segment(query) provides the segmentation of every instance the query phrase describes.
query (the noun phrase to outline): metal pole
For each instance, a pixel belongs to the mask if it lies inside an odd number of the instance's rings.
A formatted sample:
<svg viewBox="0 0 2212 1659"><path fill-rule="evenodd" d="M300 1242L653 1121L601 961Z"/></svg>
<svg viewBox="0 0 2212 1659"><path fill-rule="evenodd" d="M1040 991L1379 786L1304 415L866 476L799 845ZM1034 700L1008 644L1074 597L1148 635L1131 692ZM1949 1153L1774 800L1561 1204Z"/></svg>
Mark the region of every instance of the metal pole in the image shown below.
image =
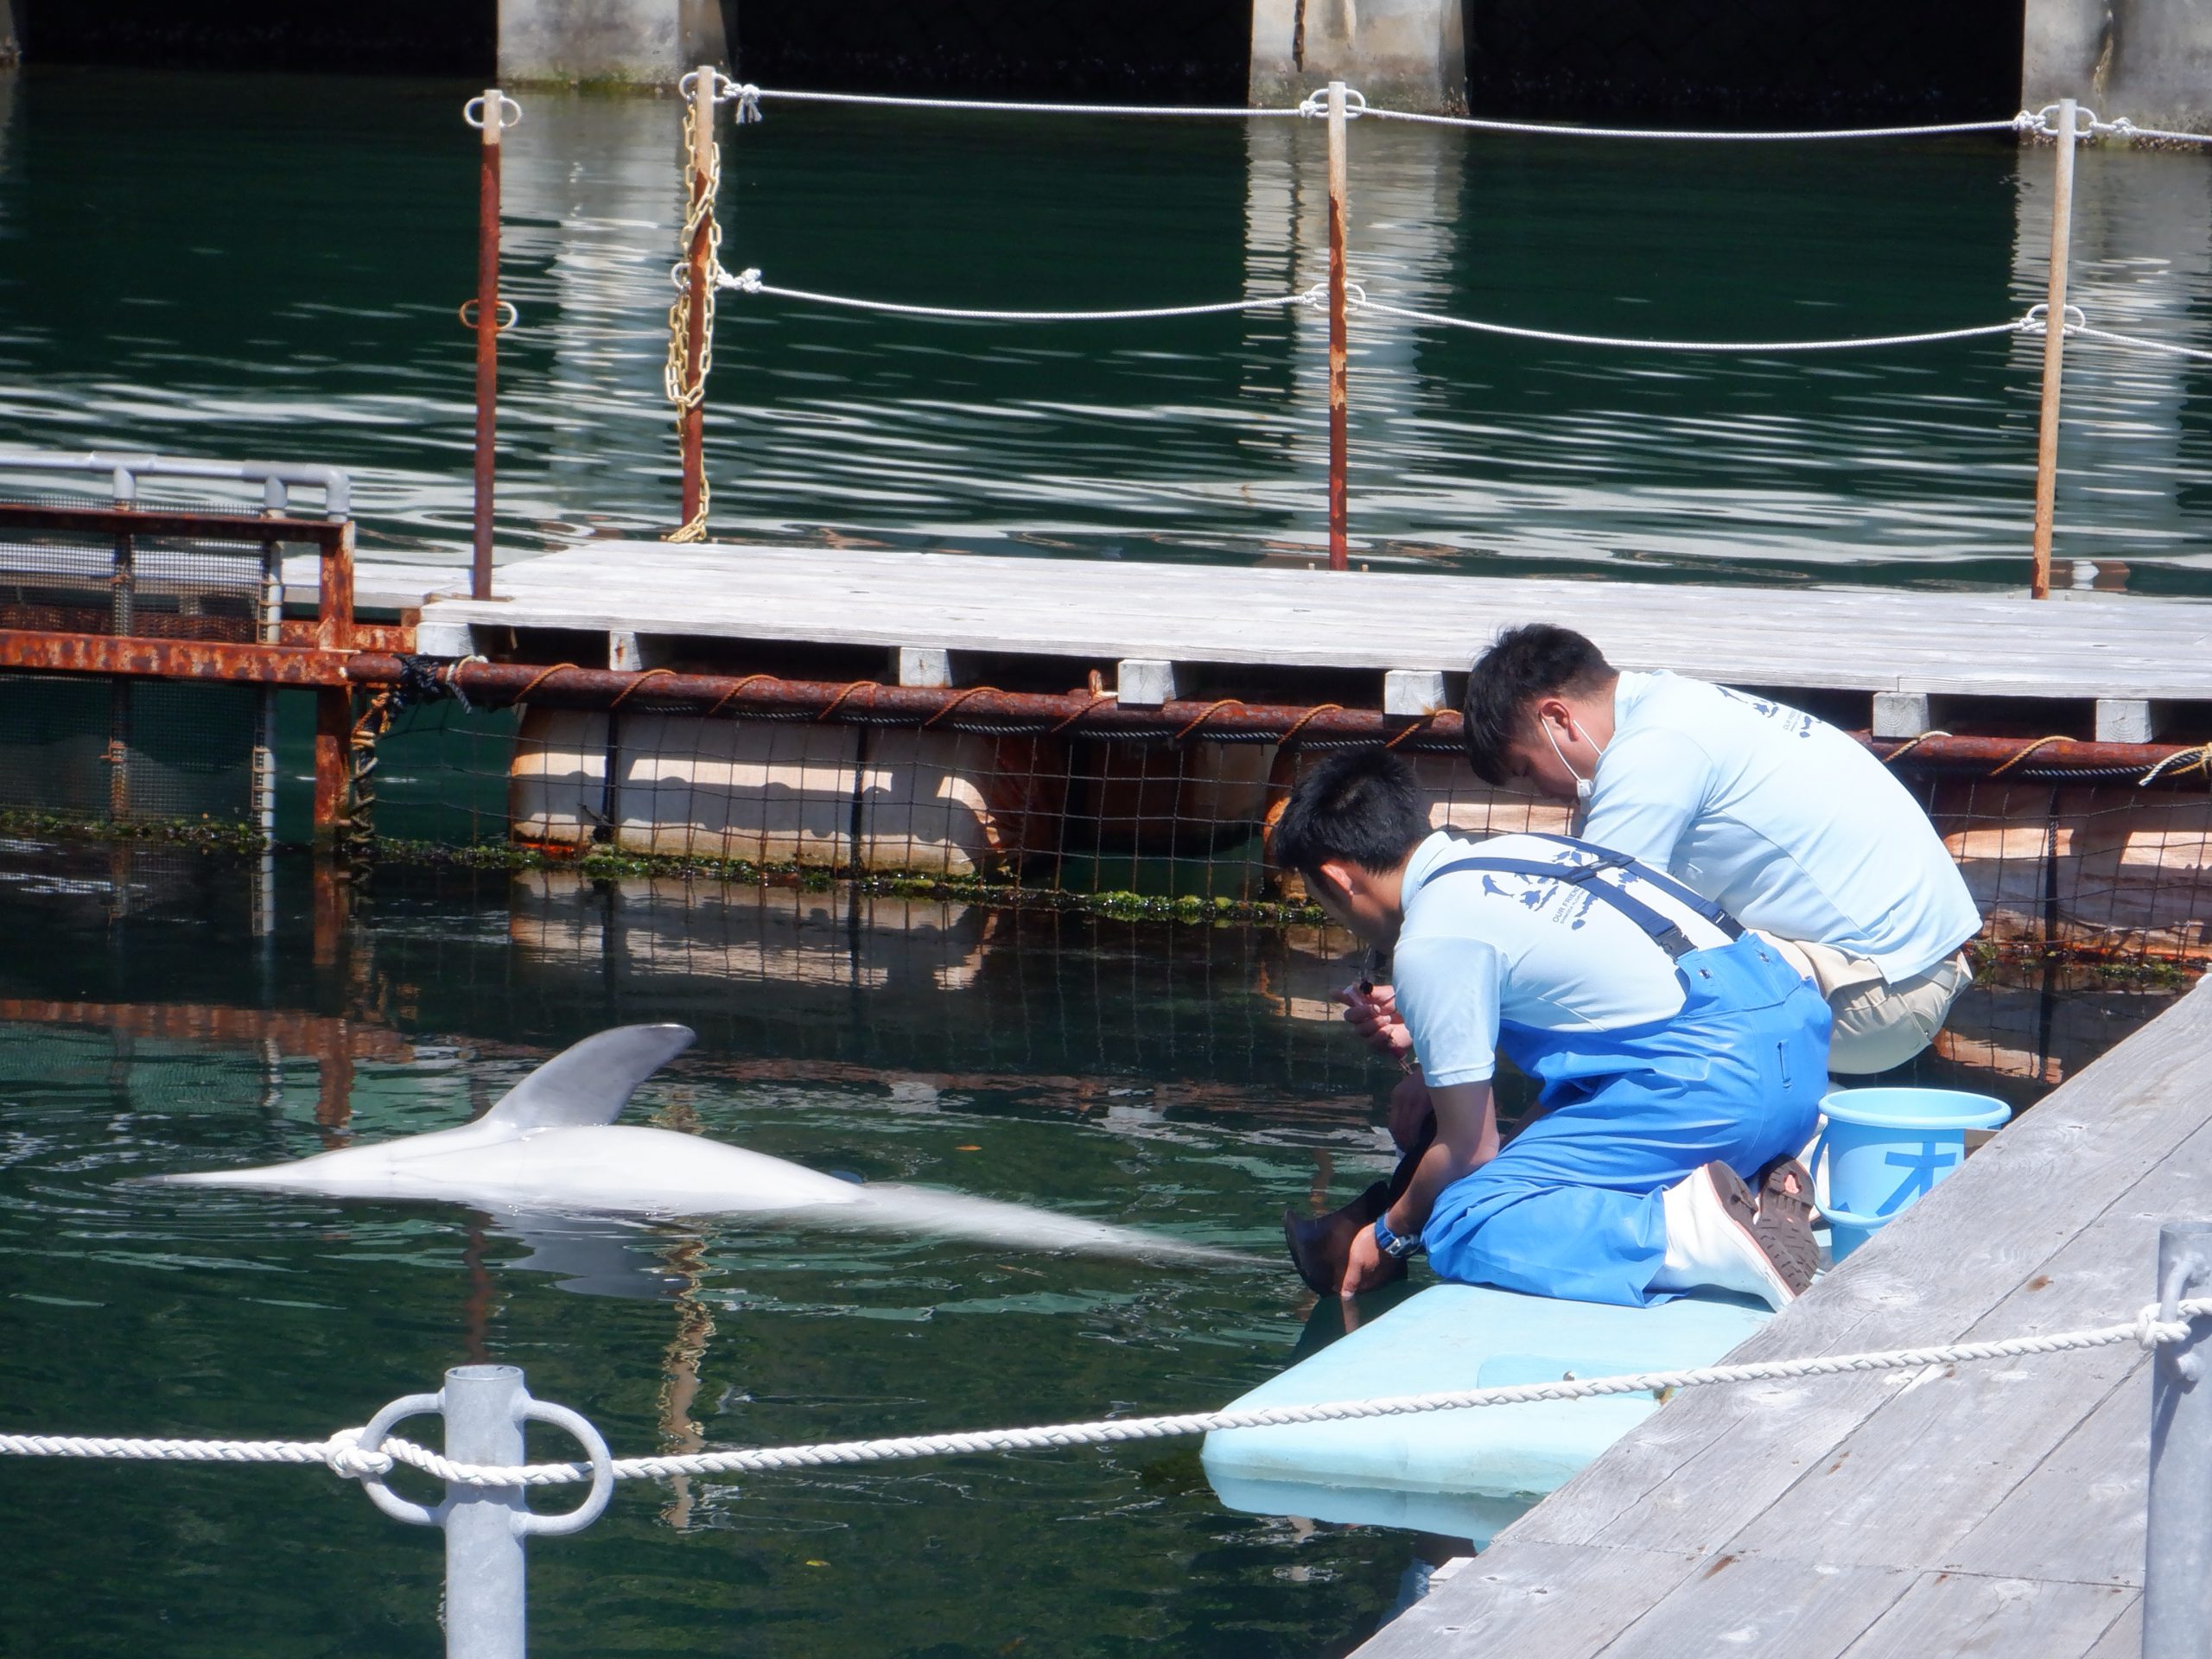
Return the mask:
<svg viewBox="0 0 2212 1659"><path fill-rule="evenodd" d="M493 597L493 571L500 216L501 140L505 100L499 88L489 88L482 94L476 336L476 425L474 465L474 506L472 597L480 600Z"/></svg>
<svg viewBox="0 0 2212 1659"><path fill-rule="evenodd" d="M2205 1350L2212 1319L2192 1319L2187 1342L2159 1345L2153 1358L2141 1652L2145 1659L2202 1659L2212 1651L2212 1382L2205 1379ZM2158 1283L2162 1318L2180 1300L2212 1285L2212 1222L2168 1222L2159 1229Z"/></svg>
<svg viewBox="0 0 2212 1659"><path fill-rule="evenodd" d="M1328 376L1329 457L1328 513L1330 569L1348 569L1346 269L1345 264L1346 130L1345 82L1333 79L1327 87L1327 172L1329 262L1328 296L1329 312Z"/></svg>
<svg viewBox="0 0 2212 1659"><path fill-rule="evenodd" d="M525 1509L521 1485L471 1486L451 1484L446 1516L446 1632L448 1659L523 1659L526 1645L525 1548L517 1518ZM515 1366L489 1364L458 1367L447 1371L443 1395L446 1454L458 1463L512 1466L524 1463L523 1372Z"/></svg>
<svg viewBox="0 0 2212 1659"><path fill-rule="evenodd" d="M685 268L689 298L684 344L683 385L689 400L681 415L682 512L687 528L699 519L705 497L703 456L703 384L707 348L707 310L712 298L714 255L715 99L718 78L714 65L702 64L696 72L690 128L689 220L693 226Z"/></svg>
<svg viewBox="0 0 2212 1659"><path fill-rule="evenodd" d="M2031 597L2049 597L2052 543L2072 193L2075 144L2076 103L2069 98L2060 101L2053 188L2051 241L2034 522Z"/></svg>

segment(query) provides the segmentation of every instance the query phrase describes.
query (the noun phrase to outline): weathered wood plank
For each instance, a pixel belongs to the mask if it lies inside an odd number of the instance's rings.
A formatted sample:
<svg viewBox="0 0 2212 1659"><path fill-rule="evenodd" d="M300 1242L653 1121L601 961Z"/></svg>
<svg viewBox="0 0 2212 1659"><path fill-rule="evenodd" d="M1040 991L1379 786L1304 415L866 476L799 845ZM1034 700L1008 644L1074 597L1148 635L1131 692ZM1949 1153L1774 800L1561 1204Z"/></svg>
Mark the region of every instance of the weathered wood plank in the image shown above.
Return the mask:
<svg viewBox="0 0 2212 1659"><path fill-rule="evenodd" d="M2139 1592L2125 1587L1931 1573L1922 1577L1843 1653L1843 1659L1936 1659L1966 1654L2033 1655L2036 1659L2069 1659L2091 1653L2138 1599Z"/></svg>
<svg viewBox="0 0 2212 1659"><path fill-rule="evenodd" d="M1943 1554L1941 1567L1970 1573L2058 1578L2140 1587L2144 1573L2150 1406L2150 1365L2146 1358L2019 1484Z"/></svg>
<svg viewBox="0 0 2212 1659"><path fill-rule="evenodd" d="M1529 1654L1700 1651L1745 1615L1746 1586L1771 1591L1746 1651L1947 1654L2005 1643L2019 1620L2034 1621L2036 1653L2111 1652L2139 1569L2141 1449L2147 1425L2140 1351L2118 1347L1982 1367L1687 1392L1502 1535L1484 1562L1542 1548L1545 1594L1577 1603L1571 1643L1523 1643ZM1962 1170L1736 1352L1738 1358L1825 1352L2119 1321L2149 1294L2156 1223L2199 1208L2212 1158L2212 1095L2199 1082L2212 1041L2212 986L2201 986L1998 1136ZM1439 1587L1423 1615L1436 1627L1468 1628L1518 1592L1470 1571ZM1688 1573L1654 1604L1646 1584L1616 1590L1606 1566L1630 1547L1643 1554L1731 1565ZM1881 1604L1835 1642L1806 1634L1834 1623L1811 1616L1839 1578ZM1387 1631L1363 1653L1370 1659L1408 1654ZM1986 1586L2012 1579L2037 1585L2032 1597Z"/></svg>
<svg viewBox="0 0 2212 1659"><path fill-rule="evenodd" d="M1592 1649L1541 1648L1544 1656L1602 1651L1608 1659L1675 1659L1717 1652L1785 1656L1789 1659L1834 1659L1910 1590L1918 1574L1910 1570L1837 1567L1823 1561L1783 1560L1721 1554L1712 1558L1605 1644ZM1609 1599L1618 1594L1609 1576L1600 1580ZM1586 1593L1595 1586L1585 1583L1569 1592Z"/></svg>
<svg viewBox="0 0 2212 1659"><path fill-rule="evenodd" d="M1951 1339L1969 1330L2019 1288L2142 1175L2202 1126L2212 1100L2196 1081L2204 1054L2212 1052L2212 987L2199 987L2159 1019L2079 1074L1989 1144L1953 1177L1736 1352L1741 1359L1832 1352ZM1635 1542L1644 1548L1716 1549L1748 1523L1908 1382L1896 1371L1750 1388L1688 1391L1503 1535L1556 1542Z"/></svg>
<svg viewBox="0 0 2212 1659"><path fill-rule="evenodd" d="M436 600L429 609L445 621L1076 656L1413 671L1458 671L1500 626L1545 617L1591 632L1624 666L1677 668L1743 684L1885 691L2180 699L2212 697L2212 606L2136 597L2103 607L2057 607L1988 595L1911 596L1860 589L1777 591L1406 573L1343 573L1202 565L613 542L596 543L501 566L498 603Z"/></svg>
<svg viewBox="0 0 2212 1659"><path fill-rule="evenodd" d="M1950 1560L1949 1552L2058 1450L2126 1377L2144 1370L2147 1356L2133 1343L2091 1351L1961 1367L1918 1382L1883 1405L1726 1547L1735 1551L1795 1550L1808 1535L1825 1535L1828 1558L1861 1565L1910 1566ZM1971 1340L2117 1323L2150 1298L2154 1285L2158 1221L2194 1211L2212 1181L2212 1127L2206 1127L2149 1167L2106 1211L1964 1335ZM2098 1567L2074 1558L2043 1563L2051 1575L2094 1581L2108 1575ZM2067 1542L2085 1552L2106 1541L2069 1528ZM2147 1434L2147 1400L2134 1421L2139 1440ZM2133 1556L2139 1576L2139 1529Z"/></svg>
<svg viewBox="0 0 2212 1659"><path fill-rule="evenodd" d="M1359 1651L1363 1655L1397 1659L1464 1659L1470 1655L1503 1654L1528 1656L1595 1653L1619 1630L1618 1605L1645 1606L1656 1604L1702 1565L1693 1556L1626 1549L1601 1549L1528 1544L1492 1547L1433 1589ZM1582 1592L1593 1578L1611 1586L1618 1605Z"/></svg>

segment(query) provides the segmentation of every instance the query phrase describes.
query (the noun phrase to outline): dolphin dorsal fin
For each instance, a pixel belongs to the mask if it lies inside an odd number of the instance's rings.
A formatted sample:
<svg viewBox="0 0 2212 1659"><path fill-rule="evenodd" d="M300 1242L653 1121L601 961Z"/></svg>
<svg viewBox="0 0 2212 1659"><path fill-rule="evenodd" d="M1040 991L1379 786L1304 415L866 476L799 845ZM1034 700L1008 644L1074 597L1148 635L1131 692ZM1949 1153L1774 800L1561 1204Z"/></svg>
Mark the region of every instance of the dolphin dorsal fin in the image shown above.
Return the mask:
<svg viewBox="0 0 2212 1659"><path fill-rule="evenodd" d="M537 1128L604 1125L614 1121L638 1085L696 1039L692 1029L671 1023L635 1025L612 1028L582 1039L543 1064L493 1106L478 1125L496 1125L516 1133Z"/></svg>

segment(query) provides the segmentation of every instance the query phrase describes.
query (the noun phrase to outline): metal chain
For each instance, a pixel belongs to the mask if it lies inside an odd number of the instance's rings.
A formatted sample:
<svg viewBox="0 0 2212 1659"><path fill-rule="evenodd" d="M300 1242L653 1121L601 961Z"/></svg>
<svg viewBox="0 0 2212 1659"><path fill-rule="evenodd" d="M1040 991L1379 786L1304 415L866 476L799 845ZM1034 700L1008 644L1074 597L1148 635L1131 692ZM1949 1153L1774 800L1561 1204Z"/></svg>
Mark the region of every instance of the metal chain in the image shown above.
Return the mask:
<svg viewBox="0 0 2212 1659"><path fill-rule="evenodd" d="M910 1460L920 1458L1124 1443L1231 1430L1635 1394L1659 1395L1686 1387L1929 1367L2097 1349L2133 1341L2147 1351L2190 1339L2194 1320L2212 1314L2212 1297L2148 1304L2127 1322L2075 1332L1912 1348L1740 1363L1358 1400L616 1460L612 1466L616 1478L657 1478ZM157 1440L35 1435L0 1435L0 1454L157 1461L323 1463L342 1476L383 1475L400 1462L454 1484L545 1486L590 1480L594 1471L585 1464L486 1465L457 1463L402 1439L388 1438L376 1452L359 1449L359 1429L346 1429L318 1442Z"/></svg>

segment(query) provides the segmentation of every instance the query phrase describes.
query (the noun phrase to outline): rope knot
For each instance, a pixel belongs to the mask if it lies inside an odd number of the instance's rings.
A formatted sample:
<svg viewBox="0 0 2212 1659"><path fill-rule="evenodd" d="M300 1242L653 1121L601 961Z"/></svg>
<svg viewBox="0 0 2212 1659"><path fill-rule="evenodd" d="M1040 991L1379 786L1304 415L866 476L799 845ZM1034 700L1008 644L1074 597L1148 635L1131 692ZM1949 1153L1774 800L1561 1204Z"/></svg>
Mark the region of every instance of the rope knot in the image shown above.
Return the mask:
<svg viewBox="0 0 2212 1659"><path fill-rule="evenodd" d="M760 105L760 88L753 83L735 83L723 79L717 86L717 101L734 101L737 105L734 118L738 124L759 124L764 118Z"/></svg>
<svg viewBox="0 0 2212 1659"><path fill-rule="evenodd" d="M334 1431L325 1444L324 1459L328 1467L341 1478L359 1478L368 1476L387 1474L395 1465L395 1459L386 1452L363 1452L359 1444L365 1427L350 1427Z"/></svg>
<svg viewBox="0 0 2212 1659"><path fill-rule="evenodd" d="M734 289L749 295L758 295L762 291L763 281L761 270L757 267L747 267L734 274L724 271L717 277L720 285Z"/></svg>
<svg viewBox="0 0 2212 1659"><path fill-rule="evenodd" d="M2154 1352L2161 1345L2185 1341L2190 1334L2190 1325L2186 1319L2161 1317L2164 1311L2158 1302L2145 1304L2133 1321L2134 1338L2144 1350Z"/></svg>

